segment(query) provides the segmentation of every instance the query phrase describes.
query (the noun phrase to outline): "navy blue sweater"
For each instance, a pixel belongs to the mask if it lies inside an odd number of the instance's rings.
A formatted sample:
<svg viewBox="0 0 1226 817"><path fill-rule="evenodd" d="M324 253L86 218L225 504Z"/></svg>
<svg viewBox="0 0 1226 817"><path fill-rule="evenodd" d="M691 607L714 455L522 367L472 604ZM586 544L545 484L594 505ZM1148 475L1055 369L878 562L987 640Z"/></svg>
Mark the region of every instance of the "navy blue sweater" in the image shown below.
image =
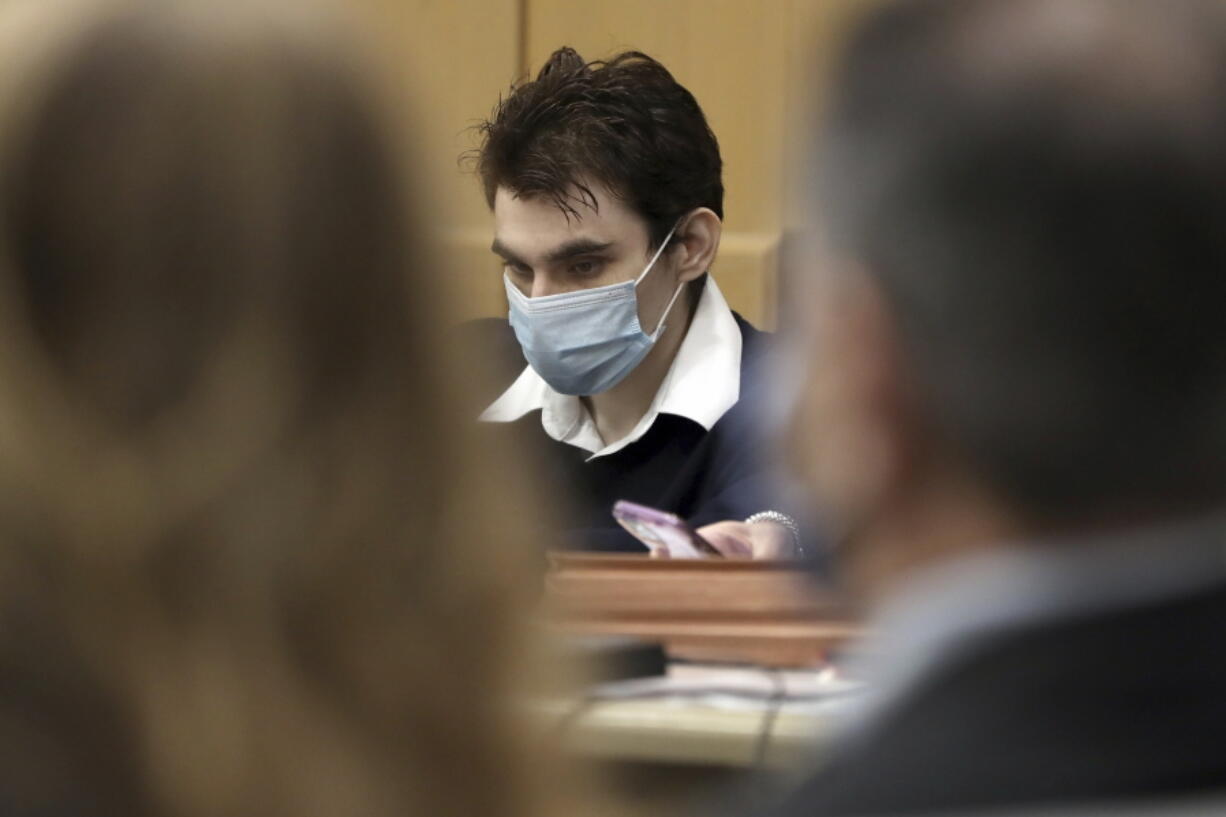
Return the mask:
<svg viewBox="0 0 1226 817"><path fill-rule="evenodd" d="M734 313L743 341L740 400L708 431L696 422L680 416L661 414L643 437L615 453L588 461L588 451L553 439L544 432L539 411L533 411L514 422L493 424L518 437L517 444L524 450L538 452L550 500L561 503L562 517L571 520L562 535L562 544L573 549L612 552L644 552L644 546L623 530L613 519L610 512L615 500L624 499L675 513L695 527L724 520L741 520L755 512L777 507L769 500L769 481L763 460L764 446L754 414L754 386L764 364L769 337ZM486 336L481 345L498 347L496 352L516 376L525 364L511 329L505 321L486 320L469 325ZM570 495L559 498L553 486L568 486ZM510 381L500 384L504 391Z"/></svg>

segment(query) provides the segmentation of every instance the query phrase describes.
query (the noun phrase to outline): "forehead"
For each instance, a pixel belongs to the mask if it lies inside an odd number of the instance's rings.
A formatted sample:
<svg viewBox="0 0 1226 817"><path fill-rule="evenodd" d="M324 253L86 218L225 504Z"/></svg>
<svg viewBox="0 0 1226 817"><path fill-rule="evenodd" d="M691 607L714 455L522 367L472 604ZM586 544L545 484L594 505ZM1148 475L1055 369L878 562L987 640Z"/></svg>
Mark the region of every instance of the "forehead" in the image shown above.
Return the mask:
<svg viewBox="0 0 1226 817"><path fill-rule="evenodd" d="M605 188L592 185L595 203L576 197L571 201L578 214L563 212L549 196L520 197L504 187L497 188L494 203L495 236L502 245L525 257L548 252L566 243L580 239L588 239L601 243L615 243L628 248L640 247L645 250L648 238L646 221Z"/></svg>

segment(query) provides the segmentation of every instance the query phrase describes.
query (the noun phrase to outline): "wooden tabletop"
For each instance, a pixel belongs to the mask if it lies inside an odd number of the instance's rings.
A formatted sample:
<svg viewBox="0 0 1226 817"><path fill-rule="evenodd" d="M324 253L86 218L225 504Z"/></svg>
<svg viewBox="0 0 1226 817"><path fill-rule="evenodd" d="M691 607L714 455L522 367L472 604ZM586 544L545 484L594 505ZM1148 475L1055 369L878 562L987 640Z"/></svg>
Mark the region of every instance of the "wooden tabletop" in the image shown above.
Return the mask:
<svg viewBox="0 0 1226 817"><path fill-rule="evenodd" d="M820 586L811 572L799 562L722 559L653 559L643 555L556 554L552 559L547 585L548 617L558 626L573 633L625 635L660 641L675 655L702 661L750 662L772 666L801 667L821 665L831 650L861 632L854 615L837 596Z"/></svg>

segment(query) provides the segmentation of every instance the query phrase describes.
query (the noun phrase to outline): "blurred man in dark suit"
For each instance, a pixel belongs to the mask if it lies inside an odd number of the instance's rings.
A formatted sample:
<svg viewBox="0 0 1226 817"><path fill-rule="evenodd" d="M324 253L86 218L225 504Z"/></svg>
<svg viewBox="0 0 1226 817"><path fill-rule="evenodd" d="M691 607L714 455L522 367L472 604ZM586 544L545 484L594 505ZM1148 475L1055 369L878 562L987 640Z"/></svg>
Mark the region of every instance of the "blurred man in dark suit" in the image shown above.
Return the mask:
<svg viewBox="0 0 1226 817"><path fill-rule="evenodd" d="M797 792L785 810L794 815L953 812L1206 795L1226 790L1226 206L1226 46L1220 4L1160 0L931 0L890 4L876 11L856 30L843 57L820 143L818 244L796 300L811 310L794 362L804 367L793 420L806 442L803 466L824 516L838 525L841 577L873 612L875 640L861 667L873 692L847 720L827 766Z"/></svg>

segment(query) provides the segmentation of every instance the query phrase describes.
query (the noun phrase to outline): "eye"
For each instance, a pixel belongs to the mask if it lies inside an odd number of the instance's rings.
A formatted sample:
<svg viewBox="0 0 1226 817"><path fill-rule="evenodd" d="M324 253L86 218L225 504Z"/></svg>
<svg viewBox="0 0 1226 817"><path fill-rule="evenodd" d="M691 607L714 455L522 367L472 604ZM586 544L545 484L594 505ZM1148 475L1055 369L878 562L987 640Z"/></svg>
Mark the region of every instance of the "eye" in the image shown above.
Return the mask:
<svg viewBox="0 0 1226 817"><path fill-rule="evenodd" d="M513 278L521 280L530 281L532 277L532 272L529 268L509 262L503 264L503 271Z"/></svg>
<svg viewBox="0 0 1226 817"><path fill-rule="evenodd" d="M597 274L602 270L604 262L600 259L580 259L571 264L570 271L573 275L582 276L592 276Z"/></svg>

